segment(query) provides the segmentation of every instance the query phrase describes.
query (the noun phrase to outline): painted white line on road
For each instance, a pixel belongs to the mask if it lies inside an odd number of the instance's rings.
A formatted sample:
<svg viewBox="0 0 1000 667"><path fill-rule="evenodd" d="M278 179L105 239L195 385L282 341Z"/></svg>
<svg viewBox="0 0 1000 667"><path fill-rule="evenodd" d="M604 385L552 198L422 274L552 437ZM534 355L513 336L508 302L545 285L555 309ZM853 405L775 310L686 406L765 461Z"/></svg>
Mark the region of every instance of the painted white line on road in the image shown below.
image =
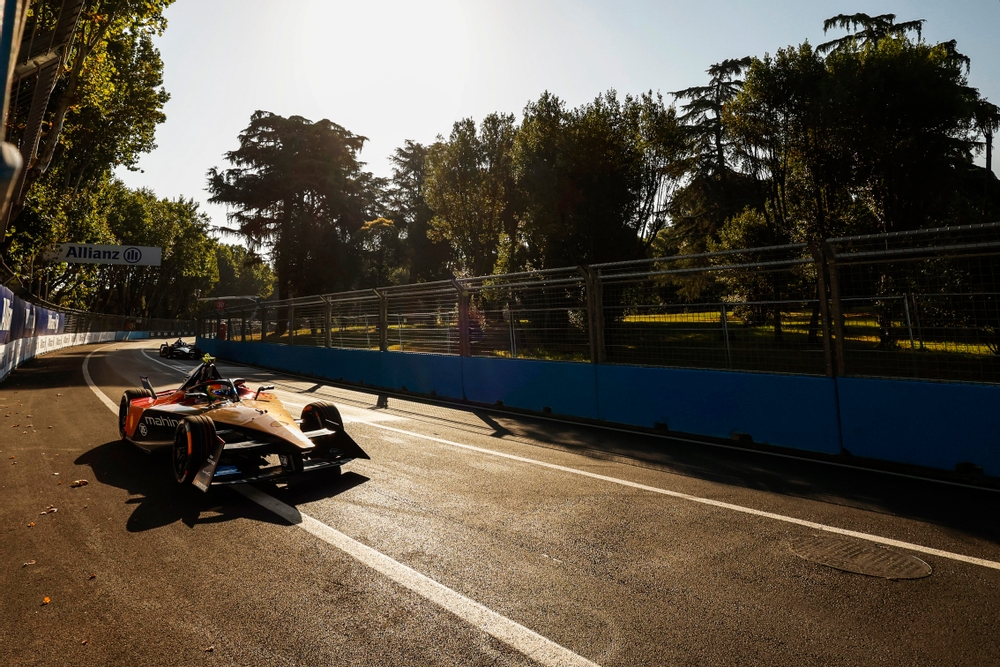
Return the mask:
<svg viewBox="0 0 1000 667"><path fill-rule="evenodd" d="M362 563L518 651L546 667L601 667L595 663L472 600L405 565L309 516L252 486L240 484L235 490L262 507L335 547ZM83 361L83 373L88 386L114 414L118 415L118 408L94 383L89 372L90 357L111 345L92 351Z"/></svg>
<svg viewBox="0 0 1000 667"><path fill-rule="evenodd" d="M106 396L97 386L94 382L89 372L89 363L92 356L97 353L115 345L116 344L106 345L93 351L86 356L83 362L82 370L86 383L95 394L114 414L118 415L119 406Z"/></svg>
<svg viewBox="0 0 1000 667"><path fill-rule="evenodd" d="M1000 570L1000 562L965 555L916 544L797 518L747 507L642 484L578 469L487 449L393 427L372 421L357 418L358 422L377 428L454 447L599 480L702 504L810 528L815 530L842 535L876 543L944 558L993 569Z"/></svg>
<svg viewBox="0 0 1000 667"><path fill-rule="evenodd" d="M249 499L340 550L399 584L457 616L543 665L562 666L598 667L594 663L472 600L315 519L249 485L242 485L234 489Z"/></svg>
<svg viewBox="0 0 1000 667"><path fill-rule="evenodd" d="M734 504L652 486L569 467L448 440L372 422L369 426L454 447L585 477L720 508L802 526L821 531L847 536L880 544L936 556L989 568L1000 570L1000 562L969 556L875 535L846 529Z"/></svg>

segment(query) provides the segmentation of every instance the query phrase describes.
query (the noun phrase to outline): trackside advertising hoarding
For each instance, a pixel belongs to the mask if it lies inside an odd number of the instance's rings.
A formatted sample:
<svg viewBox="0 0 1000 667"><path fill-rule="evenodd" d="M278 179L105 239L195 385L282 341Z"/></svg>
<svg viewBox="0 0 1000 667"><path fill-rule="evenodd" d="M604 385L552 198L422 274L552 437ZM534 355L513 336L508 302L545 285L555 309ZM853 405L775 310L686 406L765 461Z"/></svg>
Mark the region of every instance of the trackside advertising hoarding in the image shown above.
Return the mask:
<svg viewBox="0 0 1000 667"><path fill-rule="evenodd" d="M158 247L106 245L67 243L62 243L54 249L45 252L45 260L59 262L140 266L161 266L162 249Z"/></svg>
<svg viewBox="0 0 1000 667"><path fill-rule="evenodd" d="M33 337L63 334L65 329L65 315L60 313L31 304L17 297L7 288L0 286L0 346L20 339Z"/></svg>

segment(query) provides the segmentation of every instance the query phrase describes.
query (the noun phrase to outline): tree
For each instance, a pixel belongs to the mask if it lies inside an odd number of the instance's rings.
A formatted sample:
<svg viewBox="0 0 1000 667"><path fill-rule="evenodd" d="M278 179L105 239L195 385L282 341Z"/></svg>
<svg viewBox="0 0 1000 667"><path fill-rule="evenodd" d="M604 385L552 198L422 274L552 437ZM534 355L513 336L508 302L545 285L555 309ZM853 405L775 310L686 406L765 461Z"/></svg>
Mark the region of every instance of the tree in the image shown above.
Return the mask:
<svg viewBox="0 0 1000 667"><path fill-rule="evenodd" d="M314 123L299 116L286 118L264 111L257 111L239 138L240 147L224 156L234 166L223 171L213 168L207 173L210 201L231 207L226 216L231 225L222 231L244 238L252 251L265 250L273 258L280 299L306 294L347 288L356 277L346 258L352 235L361 228L374 204L376 184L357 159L365 139L326 119Z"/></svg>
<svg viewBox="0 0 1000 667"><path fill-rule="evenodd" d="M501 235L511 231L513 224L513 176L510 156L516 131L513 115L491 114L485 118L478 131L474 120L466 119L455 123L448 141L440 140L430 148L427 159L426 201L436 213L430 224L430 239L447 241L452 245L457 271L468 275L492 275L496 266Z"/></svg>
<svg viewBox="0 0 1000 667"><path fill-rule="evenodd" d="M667 221L667 209L674 189L683 174L686 140L674 109L665 106L661 97L649 93L620 101L613 90L576 109L568 111L558 98L545 92L537 102L528 104L515 148L515 167L523 200L523 234L527 264L537 268L544 268L642 257Z"/></svg>
<svg viewBox="0 0 1000 667"><path fill-rule="evenodd" d="M270 297L274 288L275 276L269 265L240 245L220 244L215 249L219 276L219 280L211 294L215 296L253 296L263 299Z"/></svg>
<svg viewBox="0 0 1000 667"><path fill-rule="evenodd" d="M113 181L103 193L99 205L116 244L155 246L163 248L162 264L158 267L102 266L97 276L96 291L89 304L90 309L100 312L133 316L166 317L192 316L197 309L194 293L198 290L208 294L219 279L217 244L208 234L210 223L208 217L199 211L197 203L182 198L175 200L159 199L150 189L131 190L118 181Z"/></svg>
<svg viewBox="0 0 1000 667"><path fill-rule="evenodd" d="M150 38L162 33L167 24L162 12L174 0L86 0L76 32L50 100L43 127L47 128L36 147L28 147L30 158L26 160L24 185L11 203L10 220L16 222L33 187L54 165L63 164L61 189L76 191L87 178L99 181L118 165L134 165L139 155L154 148L153 130L164 118L161 109L169 97L161 88L162 64ZM45 3L33 4L25 34L45 32L55 26L59 13ZM13 131L7 135L16 142L27 108L14 108L8 120ZM6 250L11 240L0 239L0 249Z"/></svg>
<svg viewBox="0 0 1000 667"><path fill-rule="evenodd" d="M719 231L727 219L748 207L763 209L759 189L753 180L737 170L734 136L723 122L724 110L744 86L742 77L753 59L745 57L738 59L728 59L711 66L707 71L710 77L708 85L687 88L673 93L675 98L689 100L681 106L683 113L678 119L683 123L689 139L686 169L688 178L673 197L669 211L671 224L665 235L656 242L660 253L697 253L705 251L707 243L717 239Z"/></svg>
<svg viewBox="0 0 1000 667"><path fill-rule="evenodd" d="M393 220L400 231L399 237L404 247L404 259L409 281L418 282L445 279L448 275L448 266L451 260L451 247L445 239L433 240L428 236L434 213L426 198L427 166L428 147L408 140L390 156L393 171L388 190L388 210L387 217Z"/></svg>

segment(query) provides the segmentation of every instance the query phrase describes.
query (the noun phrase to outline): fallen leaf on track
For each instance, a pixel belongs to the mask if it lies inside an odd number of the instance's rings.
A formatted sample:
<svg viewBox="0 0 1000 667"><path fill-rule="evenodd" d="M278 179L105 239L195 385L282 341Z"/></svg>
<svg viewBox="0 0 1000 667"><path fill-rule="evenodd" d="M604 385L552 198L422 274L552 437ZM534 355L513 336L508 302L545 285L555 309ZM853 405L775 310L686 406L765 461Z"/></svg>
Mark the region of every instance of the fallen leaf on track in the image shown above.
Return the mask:
<svg viewBox="0 0 1000 667"><path fill-rule="evenodd" d="M33 522L31 522L26 526L30 528L35 526L35 523Z"/></svg>
<svg viewBox="0 0 1000 667"><path fill-rule="evenodd" d="M94 573L91 573L88 578L88 580L92 580L96 578L98 576Z"/></svg>
<svg viewBox="0 0 1000 667"><path fill-rule="evenodd" d="M70 486L75 488L85 486L89 484L88 480L84 479L79 479L81 480L75 480Z"/></svg>
<svg viewBox="0 0 1000 667"><path fill-rule="evenodd" d="M89 639L84 639L81 641L81 645L85 645L89 643Z"/></svg>
<svg viewBox="0 0 1000 667"><path fill-rule="evenodd" d="M36 564L36 560L30 560L30 561L23 563L22 567L25 567Z"/></svg>
<svg viewBox="0 0 1000 667"><path fill-rule="evenodd" d="M46 596L47 597L43 597L42 604L43 605L48 605L50 602L50 598Z"/></svg>
<svg viewBox="0 0 1000 667"><path fill-rule="evenodd" d="M214 650L214 646L209 646L204 649L204 652L213 652Z"/></svg>

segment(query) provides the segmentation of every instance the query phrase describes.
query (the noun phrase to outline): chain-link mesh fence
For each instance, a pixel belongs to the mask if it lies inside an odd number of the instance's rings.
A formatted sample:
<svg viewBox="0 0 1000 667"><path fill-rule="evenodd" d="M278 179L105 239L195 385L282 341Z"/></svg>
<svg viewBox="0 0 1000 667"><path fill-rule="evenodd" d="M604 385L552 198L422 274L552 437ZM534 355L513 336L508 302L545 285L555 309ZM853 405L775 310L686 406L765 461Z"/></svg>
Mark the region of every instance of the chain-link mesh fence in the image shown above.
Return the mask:
<svg viewBox="0 0 1000 667"><path fill-rule="evenodd" d="M199 325L203 336L356 349L801 374L894 377L999 383L1000 372L1000 222L913 232L837 238L814 244L795 244L434 282L239 306L204 315Z"/></svg>

